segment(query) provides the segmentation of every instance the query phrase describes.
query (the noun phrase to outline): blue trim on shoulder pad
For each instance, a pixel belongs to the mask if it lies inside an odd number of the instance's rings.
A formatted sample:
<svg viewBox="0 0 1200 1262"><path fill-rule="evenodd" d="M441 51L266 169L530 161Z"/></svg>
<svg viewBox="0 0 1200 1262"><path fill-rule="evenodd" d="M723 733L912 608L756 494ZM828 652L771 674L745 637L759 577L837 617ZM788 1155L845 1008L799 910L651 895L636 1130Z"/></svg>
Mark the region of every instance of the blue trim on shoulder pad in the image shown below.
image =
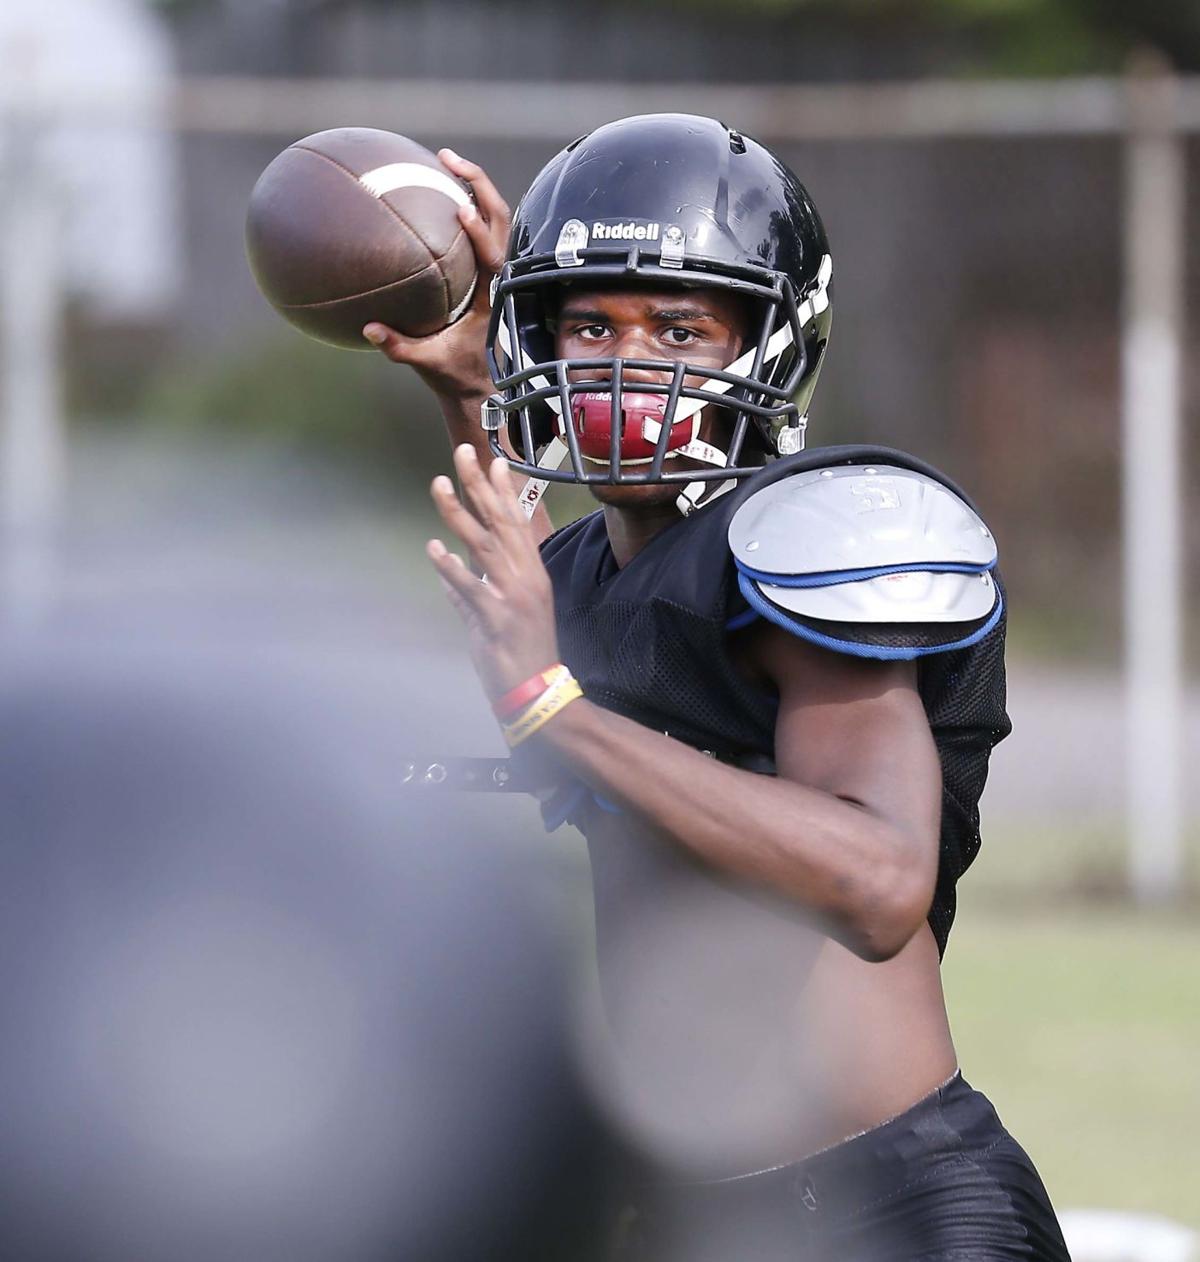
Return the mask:
<svg viewBox="0 0 1200 1262"><path fill-rule="evenodd" d="M899 564L869 568L796 575L774 574L748 566L735 556L735 564L739 572L756 581L786 588L815 588L840 585L901 573L924 572L979 574L987 572L995 567L996 561L986 564L957 563L953 562Z"/></svg>
<svg viewBox="0 0 1200 1262"><path fill-rule="evenodd" d="M911 660L919 657L954 651L969 647L981 641L996 627L1003 612L1003 599L998 588L996 604L986 623L971 635L950 644L926 647L895 647L867 645L826 636L795 621L761 595L745 575L738 574L739 586L747 601L765 618L800 638L832 651L848 655L879 660Z"/></svg>
<svg viewBox="0 0 1200 1262"><path fill-rule="evenodd" d="M738 630L756 620L759 616L758 612L753 608L749 608L728 620L725 627L726 631L733 631Z"/></svg>

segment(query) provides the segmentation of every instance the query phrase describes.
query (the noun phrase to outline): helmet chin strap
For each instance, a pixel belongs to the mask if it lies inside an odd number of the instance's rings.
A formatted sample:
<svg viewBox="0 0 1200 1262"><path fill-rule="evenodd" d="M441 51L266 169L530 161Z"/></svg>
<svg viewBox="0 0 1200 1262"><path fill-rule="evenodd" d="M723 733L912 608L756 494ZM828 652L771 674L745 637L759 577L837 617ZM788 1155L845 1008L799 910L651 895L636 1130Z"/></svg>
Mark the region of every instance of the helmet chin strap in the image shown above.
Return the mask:
<svg viewBox="0 0 1200 1262"><path fill-rule="evenodd" d="M696 480L687 484L675 501L678 511L685 517L698 507L707 490L711 491L705 502L711 502L732 488L736 484L730 479L717 480ZM694 438L677 450L679 454L687 456L697 461L719 467L726 467L728 462L726 453L699 438Z"/></svg>
<svg viewBox="0 0 1200 1262"><path fill-rule="evenodd" d="M550 484L549 480L530 477L526 481L518 495L518 502L526 517L531 518ZM554 437L546 446L537 459L537 468L556 470L560 467L568 452L567 444L560 438Z"/></svg>

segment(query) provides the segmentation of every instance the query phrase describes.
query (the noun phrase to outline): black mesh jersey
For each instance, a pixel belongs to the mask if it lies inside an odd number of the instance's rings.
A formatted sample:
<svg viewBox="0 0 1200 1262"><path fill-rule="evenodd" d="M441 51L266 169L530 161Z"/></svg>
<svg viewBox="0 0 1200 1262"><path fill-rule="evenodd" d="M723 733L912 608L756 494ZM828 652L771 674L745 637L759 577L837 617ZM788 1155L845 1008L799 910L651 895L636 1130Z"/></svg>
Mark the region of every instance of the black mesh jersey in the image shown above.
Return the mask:
<svg viewBox="0 0 1200 1262"><path fill-rule="evenodd" d="M729 521L742 501L766 483L805 469L850 463L892 464L917 470L952 486L938 471L903 453L875 447L835 447L808 451L773 463L737 488L656 535L623 569L615 563L600 510L554 533L541 549L553 584L559 642L563 659L593 702L726 760L757 769L772 765L777 697L744 681L729 656L727 624L746 611L726 537ZM1005 710L1004 620L977 645L918 659L919 688L939 754L944 779L939 873L929 921L943 953L954 916L956 882L976 856L980 845L978 803L985 783L990 750L1011 730Z"/></svg>

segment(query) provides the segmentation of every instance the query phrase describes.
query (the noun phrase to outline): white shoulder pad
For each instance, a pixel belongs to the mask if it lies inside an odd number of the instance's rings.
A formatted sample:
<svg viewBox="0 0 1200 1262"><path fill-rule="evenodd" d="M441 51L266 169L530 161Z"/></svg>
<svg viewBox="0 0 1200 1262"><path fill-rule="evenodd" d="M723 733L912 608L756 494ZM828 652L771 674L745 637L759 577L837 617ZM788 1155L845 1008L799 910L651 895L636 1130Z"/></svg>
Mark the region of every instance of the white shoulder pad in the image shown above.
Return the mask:
<svg viewBox="0 0 1200 1262"><path fill-rule="evenodd" d="M996 564L996 545L984 522L958 495L936 480L918 472L887 465L847 465L807 471L769 484L750 496L736 511L728 530L729 545L740 569L760 577L844 574L867 578L881 571L936 570L981 573Z"/></svg>
<svg viewBox="0 0 1200 1262"><path fill-rule="evenodd" d="M932 477L896 465L835 465L785 476L750 495L733 516L728 532L741 592L753 614L768 619L796 635L835 652L875 658L913 658L968 647L988 636L1001 622L1005 603L991 571L996 561L996 543L980 518L956 493Z"/></svg>
<svg viewBox="0 0 1200 1262"><path fill-rule="evenodd" d="M987 617L996 605L997 591L991 573L908 571L815 587L794 587L757 582L757 590L778 608L809 618L841 623L963 623Z"/></svg>

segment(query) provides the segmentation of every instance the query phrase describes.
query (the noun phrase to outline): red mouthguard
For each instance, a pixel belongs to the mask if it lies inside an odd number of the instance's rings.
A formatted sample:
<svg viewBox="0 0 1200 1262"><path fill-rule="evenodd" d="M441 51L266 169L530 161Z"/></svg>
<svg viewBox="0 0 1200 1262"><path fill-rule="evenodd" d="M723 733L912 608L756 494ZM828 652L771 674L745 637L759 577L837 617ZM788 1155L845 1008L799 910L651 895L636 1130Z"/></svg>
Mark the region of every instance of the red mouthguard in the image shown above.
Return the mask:
<svg viewBox="0 0 1200 1262"><path fill-rule="evenodd" d="M667 395L623 390L621 397L621 419L620 456L622 461L652 458L655 452L658 429L665 412ZM612 411L612 397L610 392L588 392L576 396L572 405L572 416L581 451L586 456L605 461L609 460ZM683 421L673 425L667 444L668 451L684 446L691 438L691 426Z"/></svg>

